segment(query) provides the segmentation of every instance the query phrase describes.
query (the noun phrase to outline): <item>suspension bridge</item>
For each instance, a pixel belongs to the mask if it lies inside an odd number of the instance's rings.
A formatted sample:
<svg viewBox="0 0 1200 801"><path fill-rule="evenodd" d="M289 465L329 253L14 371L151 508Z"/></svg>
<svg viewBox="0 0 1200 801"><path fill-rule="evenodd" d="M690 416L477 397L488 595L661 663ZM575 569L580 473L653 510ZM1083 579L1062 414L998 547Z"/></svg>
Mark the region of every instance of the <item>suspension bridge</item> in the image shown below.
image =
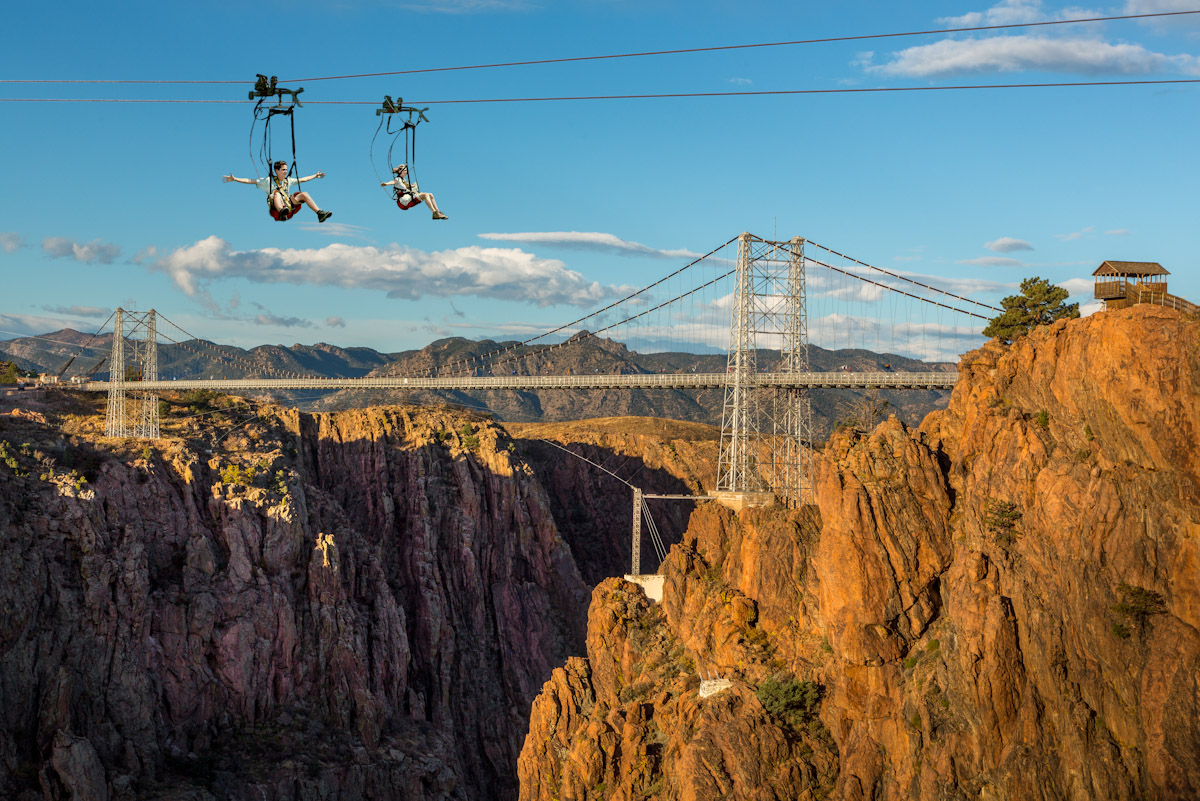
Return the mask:
<svg viewBox="0 0 1200 801"><path fill-rule="evenodd" d="M656 389L716 389L724 396L716 494L732 505L763 502L768 497L789 505L802 504L811 491L813 424L809 392L814 389L950 389L958 377L946 364L982 342L981 328L999 309L908 275L880 268L800 237L778 242L743 233L643 288L630 291L596 311L523 340L436 363L391 365L360 378L288 374L192 336L154 311L114 311L107 380L73 378L80 390L107 393L106 434L113 437L158 438L160 392L204 389L224 392L329 390L420 391L566 391ZM724 365L724 370L604 368L584 364L564 371L561 357L590 345L631 354L693 354ZM159 372L159 340L227 366L232 376L165 380ZM867 371L844 364L820 370L812 361L817 354L886 354L898 364Z"/></svg>

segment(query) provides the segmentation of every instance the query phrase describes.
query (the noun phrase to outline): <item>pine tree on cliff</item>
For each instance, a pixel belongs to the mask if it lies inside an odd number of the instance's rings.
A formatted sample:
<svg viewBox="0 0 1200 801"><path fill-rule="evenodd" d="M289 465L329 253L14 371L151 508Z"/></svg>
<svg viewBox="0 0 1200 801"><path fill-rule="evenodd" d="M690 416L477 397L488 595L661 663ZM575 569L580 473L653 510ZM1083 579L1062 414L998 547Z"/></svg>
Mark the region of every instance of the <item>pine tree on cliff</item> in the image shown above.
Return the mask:
<svg viewBox="0 0 1200 801"><path fill-rule="evenodd" d="M1004 298L1001 303L1004 312L991 320L983 332L983 336L999 338L1007 344L1026 334L1036 326L1049 324L1061 318L1074 319L1080 316L1078 303L1064 304L1070 292L1041 278L1034 277L1021 281L1021 294Z"/></svg>

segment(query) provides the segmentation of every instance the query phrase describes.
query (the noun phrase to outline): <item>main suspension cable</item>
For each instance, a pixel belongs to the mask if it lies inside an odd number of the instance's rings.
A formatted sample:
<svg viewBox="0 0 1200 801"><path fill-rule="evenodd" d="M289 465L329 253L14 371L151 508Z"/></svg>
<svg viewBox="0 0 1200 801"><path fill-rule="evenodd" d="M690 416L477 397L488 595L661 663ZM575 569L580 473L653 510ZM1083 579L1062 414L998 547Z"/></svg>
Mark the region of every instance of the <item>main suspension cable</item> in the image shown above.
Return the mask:
<svg viewBox="0 0 1200 801"><path fill-rule="evenodd" d="M541 339L574 327L615 307L647 292L713 255L737 239L733 237L710 251L655 282L601 308L586 315L525 340L493 351L442 365L434 369L441 371L462 367L527 346ZM519 358L535 354L522 354ZM503 363L497 359L496 364ZM536 352L544 352L545 349Z"/></svg>
<svg viewBox="0 0 1200 801"><path fill-rule="evenodd" d="M869 269L877 271L896 279L908 282L929 290L997 312L1003 311L1002 309L953 293L946 291L896 273L871 265L810 240L805 239L805 242L827 252Z"/></svg>

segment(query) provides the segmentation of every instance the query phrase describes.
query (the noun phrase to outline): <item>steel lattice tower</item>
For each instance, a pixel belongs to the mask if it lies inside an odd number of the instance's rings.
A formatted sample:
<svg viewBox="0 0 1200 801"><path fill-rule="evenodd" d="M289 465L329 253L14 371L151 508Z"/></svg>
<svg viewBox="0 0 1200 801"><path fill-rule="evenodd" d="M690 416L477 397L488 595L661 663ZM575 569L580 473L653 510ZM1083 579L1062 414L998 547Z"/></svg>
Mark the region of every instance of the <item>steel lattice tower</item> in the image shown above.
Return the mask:
<svg viewBox="0 0 1200 801"><path fill-rule="evenodd" d="M157 354L156 314L154 309L141 313L117 308L114 318L114 333L110 358L110 372L108 405L106 413L106 436L151 439L160 437L159 397L157 392L137 390L128 386L139 381L158 381ZM126 337L124 332L126 320L130 321L129 334L134 366L138 367L135 381L130 381L127 374L125 353ZM132 337L140 331L143 335L140 342Z"/></svg>
<svg viewBox="0 0 1200 801"><path fill-rule="evenodd" d="M111 437L126 437L126 407L124 341L123 328L125 311L118 306L114 315L114 327L111 352L109 360L110 375L106 416L106 424L105 435Z"/></svg>
<svg viewBox="0 0 1200 801"><path fill-rule="evenodd" d="M759 350L779 349L781 357L778 370L789 373L808 372L808 350L804 240L798 237L786 242L766 241L744 232L739 238L736 286L728 360L728 378L724 403L717 492L744 496L750 493L773 493L785 505L794 507L811 499L812 451L812 411L807 389L760 388L757 379Z"/></svg>

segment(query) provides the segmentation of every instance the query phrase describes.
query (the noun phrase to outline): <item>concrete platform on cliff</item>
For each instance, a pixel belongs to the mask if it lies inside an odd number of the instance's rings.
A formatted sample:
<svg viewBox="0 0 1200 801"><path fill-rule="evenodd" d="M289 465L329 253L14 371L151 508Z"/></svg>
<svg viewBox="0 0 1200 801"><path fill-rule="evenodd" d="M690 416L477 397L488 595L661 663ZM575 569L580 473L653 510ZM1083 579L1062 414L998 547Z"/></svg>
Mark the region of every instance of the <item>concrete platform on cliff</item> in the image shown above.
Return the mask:
<svg viewBox="0 0 1200 801"><path fill-rule="evenodd" d="M664 576L660 574L625 574L623 578L625 580L638 585L642 588L647 598L657 603L661 602L663 596Z"/></svg>
<svg viewBox="0 0 1200 801"><path fill-rule="evenodd" d="M745 492L723 491L710 491L709 497L719 503L735 511L739 511L746 508L759 507L769 507L775 504L775 495L770 492Z"/></svg>

